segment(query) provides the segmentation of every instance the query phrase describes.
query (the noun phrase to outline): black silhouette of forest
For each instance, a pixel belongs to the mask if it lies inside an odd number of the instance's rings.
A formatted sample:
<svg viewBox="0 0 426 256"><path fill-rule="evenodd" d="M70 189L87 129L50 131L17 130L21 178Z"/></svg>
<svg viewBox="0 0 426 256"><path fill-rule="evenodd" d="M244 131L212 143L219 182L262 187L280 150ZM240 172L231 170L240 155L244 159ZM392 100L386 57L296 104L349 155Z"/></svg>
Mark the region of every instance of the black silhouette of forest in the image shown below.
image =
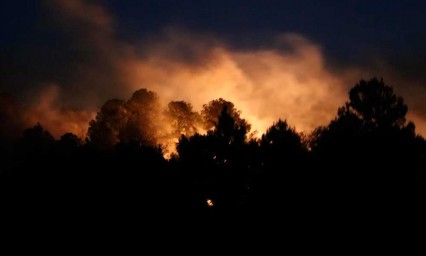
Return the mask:
<svg viewBox="0 0 426 256"><path fill-rule="evenodd" d="M145 213L159 211L171 214L186 211L216 215L241 212L272 216L292 216L298 218L323 215L328 216L369 215L375 212L389 212L400 211L424 200L425 182L426 140L415 133L415 124L406 120L407 106L384 81L374 78L368 81L361 80L349 92L347 102L337 110L337 116L326 126L319 127L311 134L301 134L284 119L276 120L260 138L252 135L249 121L242 118L234 103L221 99L206 103L200 112L193 111L191 104L183 101L170 102L162 116L172 124L171 134L177 138L176 151L165 158L166 148L161 143L160 127L153 120L158 118L159 105L156 93L143 89L135 92L130 100L111 99L105 103L90 123L87 139L83 140L69 132L56 140L40 123L28 128L15 140L10 134L10 114L7 108L0 109L1 131L1 162L2 198L12 205L23 207L30 211L47 207L77 215L83 212L113 212L135 217Z"/></svg>

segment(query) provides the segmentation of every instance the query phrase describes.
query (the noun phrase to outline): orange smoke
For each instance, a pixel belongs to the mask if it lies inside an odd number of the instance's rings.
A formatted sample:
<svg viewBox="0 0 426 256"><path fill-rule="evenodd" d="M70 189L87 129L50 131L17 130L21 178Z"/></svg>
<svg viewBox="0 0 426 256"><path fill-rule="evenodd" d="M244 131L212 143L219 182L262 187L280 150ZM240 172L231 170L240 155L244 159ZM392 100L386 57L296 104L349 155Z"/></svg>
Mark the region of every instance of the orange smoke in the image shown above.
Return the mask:
<svg viewBox="0 0 426 256"><path fill-rule="evenodd" d="M95 113L85 110L80 111L67 107L60 103L59 96L59 87L52 85L48 85L39 94L35 96L35 101L25 109L23 118L27 128L32 126L37 123L39 123L51 133L55 138L59 138L62 135L68 132L71 132L81 138L86 138L88 126L90 120L94 117Z"/></svg>
<svg viewBox="0 0 426 256"><path fill-rule="evenodd" d="M173 54L168 58L166 53L158 54L159 49L153 50L156 54L151 55L147 51L147 57L140 59L134 58L123 63L123 67L128 83L136 89L143 85L161 95L165 101L181 99L191 102L198 111L202 104L221 97L234 103L238 109L242 110L242 116L248 120L259 133L263 133L272 123L280 118L285 119L302 131L309 131L320 125L326 125L336 114L337 108L343 104L347 97L346 78L339 77L327 70L320 48L299 35L285 35L281 38L283 46L290 48L290 51L267 50L247 51L230 50L223 46L218 46L207 49L204 53L208 58L199 57L197 64L188 63L174 58ZM170 37L161 47L172 52L173 46L178 44L172 40L182 40L181 36L177 39ZM197 43L197 38L188 38L183 41L189 49L195 44L194 48L201 48Z"/></svg>
<svg viewBox="0 0 426 256"><path fill-rule="evenodd" d="M329 69L320 47L303 36L295 34L284 34L276 37L278 47L271 49L245 50L233 49L211 35L195 35L180 29L166 29L162 35L138 45L126 43L116 38L113 27L114 20L105 8L93 2L81 0L47 0L48 5L59 14L56 18L61 21L60 25L78 35L81 40L82 53L90 53L90 61L72 67L76 72L67 86L53 87L42 93L34 108L26 118L30 123L40 122L56 136L66 131L70 131L82 137L86 136L88 121L94 117L93 111L76 111L61 104L58 99L69 97L71 102L78 106L85 106L89 109L95 107L99 109L103 102L114 97L127 98L135 91L141 88L146 88L157 93L164 106L172 100L183 100L192 104L198 112L204 104L214 99L223 98L234 103L236 107L242 111L242 116L252 124L252 130L257 130L260 136L276 119L285 119L300 131L308 132L320 125L326 125L337 113L337 108L345 103L348 97L348 91L359 79L372 77L370 72L348 69L338 73ZM418 131L426 132L425 116L416 115Z"/></svg>

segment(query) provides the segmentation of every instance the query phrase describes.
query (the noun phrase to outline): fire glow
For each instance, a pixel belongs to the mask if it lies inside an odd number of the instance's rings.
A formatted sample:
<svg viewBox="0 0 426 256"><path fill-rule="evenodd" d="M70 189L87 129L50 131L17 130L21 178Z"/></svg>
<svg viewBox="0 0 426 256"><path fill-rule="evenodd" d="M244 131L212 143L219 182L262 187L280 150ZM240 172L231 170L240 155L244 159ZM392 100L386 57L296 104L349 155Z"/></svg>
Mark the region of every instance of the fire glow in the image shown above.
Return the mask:
<svg viewBox="0 0 426 256"><path fill-rule="evenodd" d="M87 63L79 63L70 67L75 74L65 85L53 81L50 85L40 87L42 91L36 93L38 98L27 107L28 112L23 118L27 127L39 122L56 137L68 132L72 132L83 138L87 135L88 124L106 101L112 98L127 99L138 89L145 88L158 94L164 109L170 101L182 100L192 104L195 111L200 111L203 105L214 99L223 98L234 103L237 109L241 110L241 114L252 126L252 130L261 136L272 123L280 118L285 119L299 131L308 133L318 126L327 124L337 114L337 108L343 104L347 97L347 91L356 81L364 76L370 77L370 73L357 69L348 69L338 72L330 70L320 46L301 35L295 34L283 34L270 37L276 42L277 48L262 48L254 50L242 50L231 47L212 35L191 33L181 28L167 28L158 35L139 43L122 41L118 38L114 29L114 17L102 6L96 3L82 0L46 1L47 8L58 14L55 18L59 20L64 29L77 38L76 43L81 42L82 54L89 52L93 58ZM414 115L420 132L426 131L424 118L420 115ZM170 125L160 114L155 122L165 122L162 126L167 130ZM168 138L161 143L173 145L178 138ZM72 109L68 106L79 106ZM164 134L165 130L157 131Z"/></svg>

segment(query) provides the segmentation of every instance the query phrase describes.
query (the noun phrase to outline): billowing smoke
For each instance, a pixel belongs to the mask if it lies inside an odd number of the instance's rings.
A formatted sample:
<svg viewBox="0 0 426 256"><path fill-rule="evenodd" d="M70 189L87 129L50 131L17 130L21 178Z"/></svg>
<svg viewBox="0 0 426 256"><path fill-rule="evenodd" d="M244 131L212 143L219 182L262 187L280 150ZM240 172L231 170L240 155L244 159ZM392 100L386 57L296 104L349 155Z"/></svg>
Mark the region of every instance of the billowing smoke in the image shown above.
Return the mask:
<svg viewBox="0 0 426 256"><path fill-rule="evenodd" d="M190 102L199 109L203 103L222 97L232 102L242 111L242 115L252 123L254 129L261 133L275 121L279 118L286 119L302 131L309 131L321 124L325 124L335 116L338 106L342 105L347 97L349 76L334 74L326 69L320 48L299 35L285 35L281 37L282 44L286 51L269 49L253 51L241 51L229 49L222 45L216 45L209 47L202 45L204 41L189 35L184 36L170 32L163 38L162 43L157 44L152 51L148 48L145 59L135 59L128 63L127 83L136 88L142 84L159 93L167 101L175 99L183 99ZM185 53L183 59L176 56L180 49L185 49ZM200 48L204 50L199 54Z"/></svg>
<svg viewBox="0 0 426 256"><path fill-rule="evenodd" d="M295 34L284 34L273 37L276 47L251 50L242 50L231 47L219 38L208 34L194 34L182 28L170 27L139 43L130 43L119 39L114 28L114 19L104 7L92 1L76 0L46 0L45 4L55 24L67 38L64 53L69 62L64 66L66 76L54 76L44 83L55 85L40 87L44 89L32 95L35 100L22 111L22 123L29 125L39 122L56 136L70 131L82 137L86 136L89 123L97 114L100 119L103 111L107 111L105 102L115 98L119 99L107 103L121 106L123 111L131 111L130 105L136 102L134 92L144 88L155 93L161 110L182 111L187 116L196 120L203 105L215 99L223 98L233 103L241 112L241 116L251 124L253 131L257 130L260 136L276 119L285 119L300 131L308 132L320 125L325 125L337 114L337 108L347 100L347 91L361 78L367 79L374 75L384 76L386 81L396 78L396 92L404 97L409 105L418 102L416 96L420 87L410 87L409 93L398 88L405 80L392 76L393 70L385 69L369 70L345 67L331 70L320 46L301 35ZM169 136L176 127L193 132L195 128L187 124L179 124L162 114L143 120L128 115L126 120L141 125L152 121L154 126L160 121L168 123L162 129L152 126L156 138ZM415 120L419 131L426 135L425 111L420 109L418 104L413 104L411 117ZM119 134L112 137L113 142Z"/></svg>
<svg viewBox="0 0 426 256"><path fill-rule="evenodd" d="M54 85L47 85L42 87L40 93L30 93L31 99L25 103L18 101L13 95L3 94L0 95L0 122L3 124L0 132L0 138L5 138L14 139L20 136L23 130L39 123L46 127L53 136L57 138L66 133L70 132L82 138L86 138L87 130L89 125L88 121L93 118L95 113L83 110L77 110L59 101L59 87Z"/></svg>
<svg viewBox="0 0 426 256"><path fill-rule="evenodd" d="M242 112L242 116L252 124L253 129L261 133L278 118L286 119L300 130L309 131L321 124L325 124L335 115L337 107L345 101L348 81L357 76L337 75L327 70L324 58L319 47L300 35L292 34L281 35L274 38L281 49L264 49L253 51L242 51L230 48L211 35L194 35L182 29L174 28L165 29L162 34L145 41L139 45L130 45L120 41L114 37L113 20L101 6L84 1L47 1L60 14L58 18L69 28L75 28L80 47L84 47L79 54L91 50L89 55L92 59L78 66L74 84L65 88L73 88L78 104L98 103L97 108L104 101L110 98L124 98L140 88L146 88L159 94L164 105L173 100L183 100L192 104L196 110L200 110L202 105L214 99L223 98L234 103ZM105 83L102 78L109 80Z"/></svg>
<svg viewBox="0 0 426 256"><path fill-rule="evenodd" d="M86 137L88 125L89 126L88 120L94 117L94 112L82 110L77 110L61 102L60 101L59 96L60 88L55 85L47 85L41 88L43 88L40 93L33 95L33 101L29 107L24 111L24 121L27 127L34 124L39 123L46 127L53 136L57 138L66 133L70 132L82 138Z"/></svg>

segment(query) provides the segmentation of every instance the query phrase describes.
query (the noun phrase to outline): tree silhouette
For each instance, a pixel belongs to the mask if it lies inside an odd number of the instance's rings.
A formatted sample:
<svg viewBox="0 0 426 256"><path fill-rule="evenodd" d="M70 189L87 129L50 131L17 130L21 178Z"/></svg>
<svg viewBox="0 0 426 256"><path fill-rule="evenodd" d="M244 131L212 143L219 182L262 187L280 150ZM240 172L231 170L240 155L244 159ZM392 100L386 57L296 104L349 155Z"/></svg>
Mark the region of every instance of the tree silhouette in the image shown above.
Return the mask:
<svg viewBox="0 0 426 256"><path fill-rule="evenodd" d="M171 101L168 105L166 112L167 116L171 119L172 126L174 134L177 138L183 135L187 136L191 136L198 132L198 128L201 124L201 116L197 112L193 111L193 108L191 104L183 101Z"/></svg>
<svg viewBox="0 0 426 256"><path fill-rule="evenodd" d="M302 140L302 138L300 134L296 132L294 128L289 126L287 122L280 119L270 127L269 127L264 135L262 135L261 142L260 144L266 161L272 161L274 160L281 161L284 159L287 161L296 161L300 160L302 154L306 153L307 149L305 144ZM277 163L272 163L273 165Z"/></svg>
<svg viewBox="0 0 426 256"><path fill-rule="evenodd" d="M72 151L77 149L83 145L83 141L77 136L75 134L69 133L65 133L65 134L61 136L59 140L57 141L57 145L67 151L69 150L73 150Z"/></svg>
<svg viewBox="0 0 426 256"><path fill-rule="evenodd" d="M27 153L32 154L37 154L44 153L50 150L55 141L53 137L48 131L44 129L40 123L38 123L33 127L25 130L21 139L20 143Z"/></svg>
<svg viewBox="0 0 426 256"><path fill-rule="evenodd" d="M158 97L155 93L145 89L140 89L134 93L130 99L126 101L116 99L110 100L105 103L97 114L96 119L91 121L89 124L88 134L90 141L102 149L110 149L118 143L136 142L145 145L155 146L157 143L157 133L160 128L158 119L160 111L160 105Z"/></svg>
<svg viewBox="0 0 426 256"><path fill-rule="evenodd" d="M67 134L62 135L59 140L56 141L54 146L55 150L55 157L59 159L67 162L71 162L74 158L78 158L78 156L77 155L84 145L83 141L80 138L74 134L70 133L65 133Z"/></svg>
<svg viewBox="0 0 426 256"><path fill-rule="evenodd" d="M408 197L406 193L414 188L414 163L419 163L421 151L417 145L414 124L410 122L406 123L405 116L408 108L403 102L402 98L395 95L392 88L380 80L374 78L368 81L360 81L349 93L349 101L338 110L338 116L326 127L318 128L312 135L311 145L317 166L328 166L325 170L314 174L315 179L327 185L328 191L323 197L334 198L338 201L357 202L360 207L378 207L383 204L389 206L399 201L399 206Z"/></svg>
<svg viewBox="0 0 426 256"><path fill-rule="evenodd" d="M232 102L227 101L221 98L214 100L210 101L208 104L204 104L201 113L204 123L204 129L208 131L214 128L217 124L222 111L226 108L226 110L231 117L235 120L236 124L240 126L244 126L248 133L251 128L250 124L244 119L240 117L241 112L237 110Z"/></svg>
<svg viewBox="0 0 426 256"><path fill-rule="evenodd" d="M55 141L52 135L46 130L38 122L34 127L26 129L23 133L22 137L19 139L17 147L15 154L17 164L16 169L18 175L26 175L30 176L39 175L48 175L51 168L52 162L50 158L53 154L53 148Z"/></svg>
<svg viewBox="0 0 426 256"><path fill-rule="evenodd" d="M161 111L159 99L156 93L153 92L146 89L140 89L133 94L130 100L126 102L126 108L128 116L127 122L119 134L119 139L121 143L132 142L137 142L142 144L155 146L157 143L157 131L161 128L158 120Z"/></svg>
<svg viewBox="0 0 426 256"><path fill-rule="evenodd" d="M218 117L218 120L214 127L214 130L209 132L212 134L223 140L228 144L236 143L243 144L247 138L247 134L250 129L250 125L243 119L239 119L239 117L233 116L232 112L228 111L228 107L226 104Z"/></svg>
<svg viewBox="0 0 426 256"><path fill-rule="evenodd" d="M104 149L111 148L119 142L119 138L118 136L120 132L124 127L128 120L127 109L123 100L113 99L108 101L103 105L101 109L97 114L95 120L91 120L89 124L88 135L91 142L100 148Z"/></svg>
<svg viewBox="0 0 426 256"><path fill-rule="evenodd" d="M200 210L214 216L236 210L260 213L256 218L299 220L331 218L338 216L369 214L383 208L382 214L409 208L412 201L422 202L426 193L426 176L423 169L426 159L426 140L415 133L415 124L406 121L407 108L402 98L395 95L392 88L376 78L366 81L361 81L350 90L348 101L338 110L337 115L327 126L317 128L311 135L307 144L304 136L284 120L275 121L260 138L255 138L249 133L250 125L232 103L221 98L204 105L201 114L193 111L191 104L183 101L172 101L162 110L156 93L144 89L136 91L129 100L108 100L90 123L87 140L83 141L72 133L66 133L57 140L39 124L24 131L17 141L5 139L0 146L3 151L1 177L16 181L3 191L14 188L19 203L26 198L33 202L32 206L57 206L60 201L68 208L95 210L100 213L114 209L126 216L130 213L136 218L151 210L155 210L173 213L181 209ZM159 136L181 136L176 146L178 152L169 161L164 158L165 153L157 143L164 138ZM4 98L0 94L0 120L4 122L12 118L16 107L8 97ZM0 128L0 133L5 136L21 121ZM196 131L203 125L206 132L201 134Z"/></svg>
<svg viewBox="0 0 426 256"><path fill-rule="evenodd" d="M349 93L349 100L343 107L339 108L337 118L332 121L328 127L321 127L312 133L311 146L313 149L318 151L330 149L340 149L343 154L342 149L348 150L356 148L367 142L371 143L375 141L378 143L384 142L385 137L406 136L415 138L415 128L412 122L407 123L405 118L408 108L403 102L402 98L395 95L392 88L380 80L374 78L368 81L362 80L351 89Z"/></svg>
<svg viewBox="0 0 426 256"><path fill-rule="evenodd" d="M244 120L239 118L239 112L234 109L229 112L228 105L233 107L233 103L226 103L217 118L213 128L205 135L197 134L191 137L182 136L177 146L177 150L179 155L179 161L184 169L190 171L198 190L200 191L202 203L206 204L205 200L209 199L213 201L216 208L238 207L248 180L248 169L252 160L250 150L252 149L246 140L248 123ZM217 107L218 102L224 103L225 102L221 100L211 104L204 109L213 109L213 105ZM216 111L211 111L209 115L213 115Z"/></svg>
<svg viewBox="0 0 426 256"><path fill-rule="evenodd" d="M278 202L285 201L288 207L295 207L294 202L299 199L302 200L300 192L295 192L300 190L302 182L303 171L306 166L307 154L308 152L300 134L296 132L294 128L289 126L287 122L280 119L267 129L266 133L261 137L259 150L260 154L261 169L256 175L252 182L251 186L249 206L259 209L266 209L271 212L278 212L282 205Z"/></svg>
<svg viewBox="0 0 426 256"><path fill-rule="evenodd" d="M401 128L406 124L405 116L409 108L404 103L402 97L397 97L394 93L392 88L384 83L383 79L379 80L375 78L368 81L362 80L351 89L349 93L349 100L344 107L339 110L339 116L351 114L356 116L363 121L363 126L370 126L371 128L384 127L394 127Z"/></svg>

